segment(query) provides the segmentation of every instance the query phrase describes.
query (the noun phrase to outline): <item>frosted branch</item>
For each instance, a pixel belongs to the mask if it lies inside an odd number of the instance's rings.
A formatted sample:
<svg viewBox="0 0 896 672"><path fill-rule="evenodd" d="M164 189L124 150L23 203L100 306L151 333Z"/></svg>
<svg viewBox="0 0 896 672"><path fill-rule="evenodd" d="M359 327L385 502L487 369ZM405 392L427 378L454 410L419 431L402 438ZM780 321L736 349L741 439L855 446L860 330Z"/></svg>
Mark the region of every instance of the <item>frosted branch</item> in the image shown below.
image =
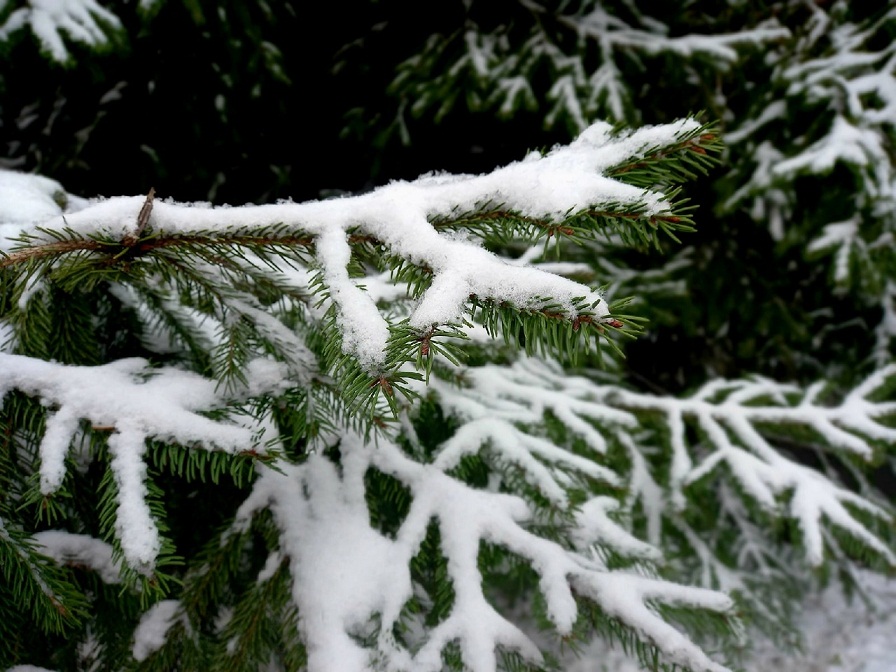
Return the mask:
<svg viewBox="0 0 896 672"><path fill-rule="evenodd" d="M870 460L875 451L871 441L896 441L896 429L882 422L896 411L893 402L873 401L869 399L896 374L896 368L879 370L850 392L837 407L817 404L818 386L810 387L801 399L791 403L796 389L767 380L713 381L689 398L679 399L657 397L621 390L606 389L597 395L628 410L653 410L662 412L670 421L673 455L677 455L678 468L673 470L672 486L682 487L705 477L723 464L728 465L731 475L749 496L771 511L779 511L781 498L789 499L788 512L798 523L803 535L807 561L817 565L823 561L822 524L827 522L860 540L892 564L896 564L896 555L848 510L847 506L888 521L891 514L869 501L837 485L818 473L783 456L764 435L762 427L801 426L815 431L819 439L834 447ZM706 443L690 447L686 444L679 418L692 418L702 431ZM684 476L684 466L692 462L694 450L702 453L701 461Z"/></svg>
<svg viewBox="0 0 896 672"><path fill-rule="evenodd" d="M549 364L533 357L500 367L489 365L463 372L461 389L435 379L431 385L445 411L462 421L461 427L442 447L435 463L449 469L463 456L488 447L525 470L531 483L558 502L568 478L559 467L610 482L626 481L630 507L639 501L647 523L647 540L656 547L662 544L662 520L685 506L687 487L725 467L746 496L774 514L794 518L803 534L805 557L813 565L823 561L823 526L833 525L895 565L896 556L854 513L889 521L890 512L785 456L774 444L774 435L789 427L812 431L816 444L869 460L876 454L875 444L896 442L896 429L888 423L896 410L896 403L874 399L896 374L896 367L881 369L843 397L839 404L827 405L820 399L824 386L820 383L805 390L766 379L711 381L687 398L661 397L598 384L586 378L563 376ZM628 472L599 475L572 457L562 460L556 455L566 451L539 436L531 436L525 428L538 421L547 411L598 454L605 452L609 441L624 448L629 457ZM644 455L656 449L669 450L671 458L668 486L657 481ZM645 411L665 423L669 432L657 447L654 433L636 429L645 425ZM689 437L688 425L699 429L700 440Z"/></svg>
<svg viewBox="0 0 896 672"><path fill-rule="evenodd" d="M28 0L27 5L14 10L0 28L0 43L9 40L12 34L28 26L40 43L43 50L47 52L53 60L61 63L67 61L70 56L64 40L63 35L77 42L94 47L99 47L108 43L108 33L122 29L121 23L117 16L93 0Z"/></svg>
<svg viewBox="0 0 896 672"><path fill-rule="evenodd" d="M21 356L0 353L0 400L13 389L37 397L56 410L48 415L47 428L39 446L41 491L47 496L61 486L66 470L66 455L83 419L96 429L111 432L108 442L112 458L110 466L115 476L118 494L115 528L128 564L143 571L150 571L160 549L158 530L147 505L146 466L143 460L147 439L152 438L234 454L249 449L263 454L267 449L260 437L260 427L213 420L199 413L220 408L227 402L218 395L215 382L192 373L173 369L153 369L142 359L128 359L97 367L66 366ZM247 388L242 392L248 396L281 389L283 384L282 369L272 362L259 360L250 365Z"/></svg>
<svg viewBox="0 0 896 672"><path fill-rule="evenodd" d="M578 613L575 594L586 595L608 613L656 645L673 661L696 670L721 671L725 668L709 660L696 646L655 614L648 604L658 602L728 613L733 603L725 595L618 572L608 572L601 562L528 532L525 526L534 513L520 497L470 487L444 473L438 465L418 464L385 439L375 446L347 433L340 442L343 466L341 475L327 458L312 456L302 466L286 466L281 473L265 469L238 515L238 525L245 526L254 513L266 507L273 511L293 576L293 598L301 613L300 628L308 647L310 672L339 669L348 671L368 669L372 655L391 669L423 671L441 669L441 651L451 642L459 642L465 665L477 672L491 672L497 667L496 646L514 650L533 662L542 659L537 647L484 597L478 562L480 545L484 542L500 545L530 563L540 577L539 586L545 597L549 616L561 634L570 633ZM414 591L408 566L418 551L431 521L436 521L455 597L450 613L441 623L425 632L415 649L405 648L389 634ZM414 500L393 540L370 527L364 492L364 475L371 466L396 478L411 490ZM655 557L656 551L629 536L607 519L608 504L596 499L578 514L582 526L576 537L580 544L607 543L630 549L642 557ZM350 635L367 631L376 616L379 632L376 651L366 650Z"/></svg>
<svg viewBox="0 0 896 672"><path fill-rule="evenodd" d="M442 324L459 322L471 298L532 311L551 305L551 312L572 321L585 309L598 321L608 315L607 303L598 290L533 267L513 264L467 240L461 239L435 222L450 222L474 204L485 212L494 208L503 217L516 216L546 230L575 213L586 212L598 217L626 216L638 221L678 221L665 193L637 188L604 175L609 169L676 142L701 128L696 120L684 120L662 126L646 127L630 133L614 133L608 124L594 124L572 143L479 176L427 176L412 182L396 182L361 196L319 202L216 208L155 199L147 230L155 235L127 246L127 254L138 257L167 247L229 245L271 248L293 246L303 249L314 247L324 285L336 305L344 332L342 348L373 372L382 364L389 334L385 318L349 275L352 238L381 246L382 251L431 272L431 282L417 301L409 317L411 327L423 331ZM102 254L118 241L133 241L145 197L120 197L92 203L82 209L41 223L43 228L67 233L62 241L36 230L25 229L20 232L31 236L28 245L9 250L0 266L13 266L72 253Z"/></svg>

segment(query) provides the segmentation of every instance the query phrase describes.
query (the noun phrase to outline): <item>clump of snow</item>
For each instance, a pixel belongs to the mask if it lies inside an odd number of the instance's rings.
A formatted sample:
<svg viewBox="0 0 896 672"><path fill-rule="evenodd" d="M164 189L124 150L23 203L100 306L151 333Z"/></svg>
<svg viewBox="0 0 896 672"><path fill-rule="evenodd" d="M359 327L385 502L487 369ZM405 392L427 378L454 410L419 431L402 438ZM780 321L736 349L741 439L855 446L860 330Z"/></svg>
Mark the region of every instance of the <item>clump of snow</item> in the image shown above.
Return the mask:
<svg viewBox="0 0 896 672"><path fill-rule="evenodd" d="M252 450L262 453L267 449L258 437L264 432L264 419L251 421L251 425L209 419L198 412L219 408L228 401L219 395L216 382L189 372L167 368L150 368L145 360L134 358L94 367L67 366L26 357L0 353L0 404L6 392L15 389L40 398L44 404L56 409L48 414L46 431L40 446L40 481L42 493L50 494L60 486L65 475L65 461L82 419L111 432L109 443L118 492L117 530L127 562L146 571L150 570L160 548L158 531L145 500L147 493L145 482L146 467L143 458L147 438L157 438L185 445L235 452ZM249 366L249 390L256 394L282 389L285 384L283 366L264 359Z"/></svg>
<svg viewBox="0 0 896 672"><path fill-rule="evenodd" d="M442 669L441 651L451 642L459 642L465 666L487 672L497 669L497 645L516 651L531 661L541 661L541 652L525 633L492 606L484 594L478 561L481 541L500 545L529 561L539 576L550 619L561 634L569 633L578 616L573 590L592 598L608 612L658 645L673 662L704 670L723 672L726 668L709 660L692 642L663 621L646 603L656 601L726 612L733 608L729 597L716 592L685 587L637 575L608 571L601 561L569 550L524 528L532 513L525 500L504 493L473 489L447 475L439 465L417 463L386 438L374 445L346 430L341 434L342 471L322 455L314 455L301 465L287 465L277 471L264 468L236 519L242 528L258 510L269 507L281 532L281 553L289 560L293 578L293 595L301 616L299 626L308 650L308 672L369 670L373 654L387 667L425 672ZM405 602L413 593L408 567L433 520L439 526L442 549L455 593L454 608L437 626L419 632L416 652L401 647L390 634ZM365 500L364 475L373 467L402 481L414 495L409 512L392 539L372 528ZM584 544L621 542L645 557L651 553L608 523L603 505L594 520L583 508L581 538ZM363 648L352 634L370 631L375 618L380 625L374 652Z"/></svg>
<svg viewBox="0 0 896 672"><path fill-rule="evenodd" d="M134 428L120 425L107 441L112 458L110 466L115 476L118 506L115 519L115 528L124 554L130 564L141 571L150 573L161 547L161 541L147 501L148 489L145 483L147 468L143 458L146 448L146 436Z"/></svg>
<svg viewBox="0 0 896 672"><path fill-rule="evenodd" d="M61 213L62 209L55 199L56 194L65 194L64 189L58 182L43 176L23 173L0 168L0 228L0 235L8 231L16 234L19 230L7 225L20 225L46 222Z"/></svg>
<svg viewBox="0 0 896 672"><path fill-rule="evenodd" d="M636 538L608 515L617 512L620 507L619 501L611 497L601 496L591 499L582 505L576 516L577 527L573 531L573 537L579 549L584 551L594 544L604 544L627 556L655 561L661 560L662 555L659 549Z"/></svg>
<svg viewBox="0 0 896 672"><path fill-rule="evenodd" d="M388 325L370 295L360 289L349 276L347 269L351 255L351 249L347 241L345 232L337 229L323 232L317 237L316 252L323 269L323 279L329 289L330 296L339 311L344 352L354 354L365 368L374 369L381 364L384 346L389 336Z"/></svg>
<svg viewBox="0 0 896 672"><path fill-rule="evenodd" d="M33 539L40 545L39 551L55 560L61 564L84 566L97 573L106 584L115 584L120 583L120 565L113 561L113 551L112 546L103 541L87 535L72 533L60 530L48 530L33 534Z"/></svg>
<svg viewBox="0 0 896 672"><path fill-rule="evenodd" d="M7 41L13 33L28 25L43 48L55 61L64 62L70 58L63 39L63 34L76 41L86 45L97 46L107 43L108 38L102 24L114 30L122 29L121 23L117 16L93 0L28 0L26 6L20 7L12 12L0 29L0 42Z"/></svg>
<svg viewBox="0 0 896 672"><path fill-rule="evenodd" d="M176 600L162 600L154 605L143 614L134 633L134 642L132 648L132 653L135 659L139 662L146 660L151 654L159 650L165 643L167 639L167 634L173 624L183 617L179 615L180 607L180 602Z"/></svg>
<svg viewBox="0 0 896 672"><path fill-rule="evenodd" d="M102 540L83 534L75 534L61 530L46 530L34 533L33 538L41 547L40 552L52 558L61 564L68 565L72 564L84 566L97 573L104 582L111 584L121 583L120 567L112 558L112 547Z"/></svg>

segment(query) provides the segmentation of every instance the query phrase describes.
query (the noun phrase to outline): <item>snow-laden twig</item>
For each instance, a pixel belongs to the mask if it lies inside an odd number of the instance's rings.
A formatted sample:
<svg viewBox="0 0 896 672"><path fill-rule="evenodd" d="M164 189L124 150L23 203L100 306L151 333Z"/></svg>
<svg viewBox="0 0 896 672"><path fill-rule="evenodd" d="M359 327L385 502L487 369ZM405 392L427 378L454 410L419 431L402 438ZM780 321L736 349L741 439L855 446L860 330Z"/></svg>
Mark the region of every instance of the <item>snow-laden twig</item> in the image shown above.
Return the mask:
<svg viewBox="0 0 896 672"><path fill-rule="evenodd" d="M231 421L217 421L204 416L200 412L218 409L226 404L217 391L215 381L188 372L166 368L151 368L144 359L133 358L95 367L66 366L21 356L0 353L0 403L8 392L15 390L37 397L49 408L46 430L39 446L41 493L50 495L61 486L66 472L66 458L81 421L87 421L96 429L110 432L111 469L115 475L119 499L115 527L127 560L133 567L150 568L160 549L158 530L146 503L145 466L143 459L147 439L151 438L233 454L251 449L263 454L267 449L258 426L248 426ZM244 393L247 397L283 389L283 368L271 361L257 360L250 365Z"/></svg>
<svg viewBox="0 0 896 672"><path fill-rule="evenodd" d="M143 661L164 645L169 630L175 623L180 622L187 626L188 622L183 616L180 602L176 600L162 600L143 613L134 632L134 643L132 649L132 653L136 661Z"/></svg>
<svg viewBox="0 0 896 672"><path fill-rule="evenodd" d="M47 530L33 534L41 553L52 558L61 564L87 568L96 572L106 584L118 584L121 580L121 565L113 560L113 548L107 543L88 535L71 533L61 530Z"/></svg>
<svg viewBox="0 0 896 672"><path fill-rule="evenodd" d="M830 524L859 540L891 563L896 565L896 556L887 545L850 512L850 508L883 520L891 520L891 514L876 504L831 481L820 473L786 457L764 433L771 427L801 427L815 432L817 443L870 460L875 453L874 442L892 443L896 438L896 429L884 422L896 412L896 402L873 400L873 395L896 375L896 368L889 367L875 372L834 406L817 403L822 385L812 386L803 391L765 379L711 382L688 398L660 397L605 387L594 395L629 411L659 411L669 422L671 448L680 466L673 469L671 487L678 489L706 476L723 464L748 495L770 511L785 512L797 521L802 532L806 558L811 564L818 565L823 561L823 524ZM696 445L686 439L684 417L693 422L703 435Z"/></svg>
<svg viewBox="0 0 896 672"><path fill-rule="evenodd" d="M658 148L671 145L702 128L696 120L690 119L661 126L645 127L630 133L614 133L609 124L599 123L587 128L572 144L530 157L481 176L428 176L412 182L396 182L361 196L319 202L214 208L155 199L148 229L155 235L127 248L127 255L144 255L158 249L188 245L219 245L290 246L303 249L314 246L322 280L338 312L344 350L370 371L384 363L390 324L346 270L351 258L350 238L365 238L389 254L429 271L432 280L409 316L410 327L423 331L437 325L459 321L471 297L530 311L551 305L551 312L573 321L585 309L599 320L609 315L606 299L592 287L528 266L515 265L472 242L440 232L432 222L449 220L475 206L514 215L545 229L575 213L593 211L604 215L627 211L637 218L678 218L673 215L674 204L661 192L638 188L605 176L606 171ZM25 245L0 244L7 253L0 265L7 268L72 253L100 254L114 241L133 240L145 196L112 198L40 223L43 228L19 230L30 237ZM60 241L46 231L65 231L68 237Z"/></svg>
<svg viewBox="0 0 896 672"><path fill-rule="evenodd" d="M401 67L391 87L414 102L410 107L416 115L430 107L442 114L455 100L446 100L443 91L455 89L461 77L468 88L473 83L476 94L466 96L469 106L494 108L507 117L520 108L534 109L542 102L548 103L544 121L547 126L563 125L581 131L595 118L600 117L621 121L633 117L632 100L635 96L625 68L632 61L642 70L647 59L665 55L691 62L698 62L723 73L747 50L789 37L789 31L774 21L726 34L694 33L672 36L667 25L643 13L634 2L625 3L630 20L608 10L604 3L594 0L574 4L548 22L541 18L553 14L538 2L520 1L517 11L532 14L528 22L530 32L520 38L505 24L489 30L471 21L459 40L436 36L423 54L409 58ZM538 91L533 82L540 71L553 73L547 91Z"/></svg>
<svg viewBox="0 0 896 672"><path fill-rule="evenodd" d="M528 436L524 428L548 410L598 454L605 452L608 441L624 448L630 457L629 472L612 476L627 482L630 504L639 501L647 521L649 543L661 546L661 520L685 505L688 486L724 466L748 497L772 513L794 518L802 533L806 560L815 566L824 558L824 525L831 525L856 539L892 564L896 564L894 553L854 512L888 521L892 515L878 504L835 483L819 472L790 459L775 446L774 436L789 427L812 431L817 445L869 460L880 450L875 445L896 442L896 429L887 422L896 412L896 402L875 400L876 393L896 375L896 367L879 370L831 406L818 401L824 386L819 383L804 390L763 378L711 381L690 396L682 398L645 394L610 385L601 385L583 377L564 376L552 365L534 357L504 367L486 366L463 373L466 386L458 389L437 380L432 385L445 409L463 422L456 435L445 444L438 459L454 465L459 456L459 442L472 451L483 445L512 456L514 450L537 454L524 446L546 439ZM667 485L658 483L645 458L646 450L668 450L671 459ZM661 445L647 435L648 447L642 444L646 414L667 426ZM531 470L533 483L548 479L556 467L548 458ZM696 441L689 427L700 431Z"/></svg>
<svg viewBox="0 0 896 672"><path fill-rule="evenodd" d="M26 5L13 11L0 28L0 42L7 41L12 34L28 26L40 43L43 50L47 52L52 59L60 63L66 62L70 57L63 35L76 42L95 47L105 45L109 40L109 33L121 30L123 26L117 16L93 0L28 0Z"/></svg>
<svg viewBox="0 0 896 672"><path fill-rule="evenodd" d="M671 661L695 670L726 670L658 616L650 604L662 603L728 613L733 603L724 594L608 569L599 560L540 537L525 528L533 513L527 503L516 496L485 490L477 490L447 475L438 465L417 463L386 439L374 445L347 434L341 439L342 473L324 456L312 456L304 465L287 467L280 472L265 469L237 518L244 527L258 510L269 508L274 515L293 576L293 597L300 612L300 628L307 645L310 672L339 668L347 672L367 670L374 655L391 670L441 670L441 651L451 642L459 642L465 665L476 672L497 670L497 647L513 650L536 662L542 655L526 635L484 597L478 559L482 542L500 545L529 563L538 575L549 617L560 634L569 634L578 615L577 595L589 598L608 614L658 647ZM391 634L405 604L414 593L409 567L433 521L437 524L455 598L448 617L427 631L414 650L402 646ZM414 499L393 540L371 527L364 492L364 475L370 467L392 476L408 487ZM608 523L597 502L582 510L580 539L635 551L643 557L656 554ZM351 635L368 631L376 616L379 630L376 653L366 649Z"/></svg>
<svg viewBox="0 0 896 672"><path fill-rule="evenodd" d="M830 253L834 280L839 291L857 287L866 299L879 304L886 312L886 277L896 218L896 172L892 157L893 112L896 107L896 46L887 38L896 23L896 12L869 13L840 11L806 3L805 25L779 50L773 48L767 57L771 69L768 86L757 92L753 112L725 136L729 143L737 143L739 160L732 172L737 189L726 205L727 209L746 208L757 221L768 225L775 240L809 241L809 251ZM806 183L823 184L835 168L849 170L856 184L832 223L823 204L817 216L799 215L806 202L802 196ZM788 124L797 115L811 109L809 126ZM797 233L787 231L811 222L813 228Z"/></svg>

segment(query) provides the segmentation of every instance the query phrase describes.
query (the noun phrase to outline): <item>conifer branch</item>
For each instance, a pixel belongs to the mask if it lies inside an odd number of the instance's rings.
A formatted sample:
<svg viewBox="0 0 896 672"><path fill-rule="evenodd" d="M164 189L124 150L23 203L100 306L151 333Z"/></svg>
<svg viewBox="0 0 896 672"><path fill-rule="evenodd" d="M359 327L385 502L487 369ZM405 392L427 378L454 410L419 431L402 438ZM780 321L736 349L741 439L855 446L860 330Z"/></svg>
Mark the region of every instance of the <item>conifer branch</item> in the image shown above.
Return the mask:
<svg viewBox="0 0 896 672"><path fill-rule="evenodd" d="M4 254L0 260L0 268L12 267L25 263L43 259L61 257L67 254L85 251L102 253L101 259L110 265L116 264L122 253L122 246L128 250L131 258L136 258L169 248L186 248L190 250L199 250L212 246L221 248L244 247L251 249L306 249L313 246L313 238L301 235L270 236L234 235L172 235L153 234L143 239L134 238L132 242L74 238L53 243L35 244Z"/></svg>

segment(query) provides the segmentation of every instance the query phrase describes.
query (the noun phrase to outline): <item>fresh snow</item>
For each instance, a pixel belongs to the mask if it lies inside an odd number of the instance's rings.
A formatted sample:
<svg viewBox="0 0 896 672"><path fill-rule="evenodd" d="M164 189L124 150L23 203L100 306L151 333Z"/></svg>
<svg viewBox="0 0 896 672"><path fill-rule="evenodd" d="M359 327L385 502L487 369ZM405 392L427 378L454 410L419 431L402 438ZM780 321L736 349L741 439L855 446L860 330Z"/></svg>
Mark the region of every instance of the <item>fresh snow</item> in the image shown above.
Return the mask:
<svg viewBox="0 0 896 672"><path fill-rule="evenodd" d="M742 662L743 669L755 672L774 670L778 672L896 672L896 648L893 644L893 635L896 630L896 581L866 571L857 576L864 598L856 594L851 601L845 598L839 585L834 585L824 591L806 594L799 605L796 625L802 634L802 649L783 648L757 634L753 637L755 646ZM609 647L602 640L595 640L578 654L568 654L562 659L561 669L565 672L643 672L644 668L633 657L618 649Z"/></svg>
<svg viewBox="0 0 896 672"><path fill-rule="evenodd" d="M134 642L132 648L132 653L136 661L141 662L164 645L168 630L179 620L180 603L176 600L162 600L151 607L143 614L134 633Z"/></svg>
<svg viewBox="0 0 896 672"><path fill-rule="evenodd" d="M32 537L37 543L42 554L52 558L63 565L75 565L88 568L96 572L103 581L108 584L116 584L120 582L120 576L121 568L120 563L114 561L112 546L88 535L70 533L60 530L47 530L35 533Z"/></svg>
<svg viewBox="0 0 896 672"><path fill-rule="evenodd" d="M639 189L604 176L603 172L652 148L669 144L700 125L694 119L685 120L612 136L609 124L595 123L568 146L557 147L544 155L534 154L488 174L476 176L427 176L412 182L394 182L365 195L317 202L214 208L206 204L180 204L159 199L154 202L151 219L152 230L168 236L213 232L217 234L257 232L275 226L295 234L313 236L324 280L339 313L344 350L372 370L382 363L388 335L387 324L369 296L350 278L346 269L351 254L346 238L349 231L366 234L381 242L389 252L431 270L434 279L410 316L410 325L421 330L458 320L470 295L532 309L549 296L571 317L575 317L575 301L582 298L599 317L608 315L607 303L599 292L585 285L533 267L511 264L470 242L441 234L429 222L434 218L452 217L472 204L487 204L541 220L560 221L567 215L590 207L616 209L630 205L642 205L646 217L669 212L670 204L662 193ZM26 232L49 244L52 239L25 224L32 223L53 229L68 229L82 236L101 236L121 240L135 232L137 216L144 204L144 197L120 197L97 201L63 216L47 194L56 183L38 183L31 187L39 198L25 212L2 218L6 205L0 200L0 220L20 225L6 228L6 236ZM10 252L14 244L0 240L0 249Z"/></svg>
<svg viewBox="0 0 896 672"><path fill-rule="evenodd" d="M28 26L40 43L42 49L55 61L62 62L69 60L70 55L63 39L63 34L75 41L88 45L99 46L108 42L107 30L121 30L121 23L117 16L93 0L28 0L24 7L19 7L8 16L5 23L0 28L0 41L7 42L11 34Z"/></svg>
<svg viewBox="0 0 896 672"><path fill-rule="evenodd" d="M67 457L82 420L110 433L109 444L118 493L116 527L126 559L135 567L149 572L160 549L158 530L146 503L145 466L143 458L147 438L157 438L185 445L231 452L254 450L259 453L267 451L256 426L246 426L234 421L214 421L197 412L219 408L227 401L219 397L216 382L182 370L150 367L145 360L133 358L95 367L66 366L17 355L0 353L0 400L9 391L16 389L39 398L54 409L48 416L46 430L40 446L40 487L43 494L50 494L59 488L65 475ZM282 389L285 384L282 367L271 361L258 360L249 367L246 396Z"/></svg>
<svg viewBox="0 0 896 672"><path fill-rule="evenodd" d="M541 655L533 639L485 597L478 559L482 542L499 545L527 561L537 574L547 616L561 635L570 634L578 617L575 595L590 597L608 614L661 648L668 662L711 672L727 670L656 613L656 604L690 607L733 616L734 602L714 587L741 588L742 576L717 562L698 536L681 521L674 522L701 562L704 587L673 584L638 569L611 569L603 551L609 549L643 561L660 560L666 512L683 501L683 489L701 478L718 478L722 467L771 514L792 517L804 535L806 560L817 566L825 556L828 525L842 529L896 565L896 557L855 513L890 522L888 512L779 453L758 429L763 423L789 424L818 432L836 448L867 460L874 456L872 441L896 442L896 431L883 421L896 407L874 396L896 372L892 367L877 372L835 406L818 405L821 385L804 390L762 379L713 382L684 399L642 394L568 374L553 362L522 356L511 365L458 369L460 384L432 375L428 390L459 427L428 462L416 461L385 434L373 440L338 425L339 467L318 451L301 463L263 467L239 511L234 530L244 529L259 511L269 509L280 532L280 546L259 576L267 576L280 558L288 561L310 672L365 672L376 661L399 672L439 670L444 646L458 641L465 665L479 672L496 670L498 644L536 662ZM641 203L648 215L669 212L665 195L623 185L603 175L610 168L699 128L694 120L612 136L607 124L594 124L572 143L480 176L427 176L412 182L396 182L361 196L320 202L230 207L155 201L149 227L160 236L265 234L275 230L314 239L314 264L338 318L344 350L371 371L382 365L390 323L376 301L396 290L385 276L372 278L369 293L349 273L351 235L372 237L389 253L430 270L434 280L410 311L410 325L419 329L458 321L471 295L531 309L550 296L571 318L582 296L599 317L609 313L601 293L531 265L526 255L507 261L458 236L443 234L431 223L477 203L552 222L586 208ZM47 428L40 447L40 488L47 495L61 487L73 441L84 423L109 434L111 465L118 491L115 530L128 566L150 573L162 544L147 500L145 441L154 438L198 449L263 452L276 433L268 418L229 417L213 420L202 413L306 381L313 358L305 346L250 298L234 293L228 304L292 353L290 365L259 358L249 364L245 383L223 390L214 380L133 358L95 367L68 366L0 352L0 398L13 389L37 397L48 407ZM0 251L22 255L11 236L34 235L31 245L55 244L38 226L121 240L134 233L144 196L57 205L57 183L0 173ZM442 621L427 630L419 622L410 648L399 644L391 633L414 589L409 567L431 524L437 524L456 600ZM413 494L409 512L393 537L372 528L363 479L374 468L400 481ZM37 539L51 558L88 565L112 583L120 574L105 543L54 530ZM567 545L536 535L539 512L523 498L502 492L502 471L516 474L554 506L570 512ZM672 492L668 496L652 476L644 455L655 448L634 413L655 410L658 423L666 422L672 448ZM141 661L164 644L167 631L182 615L178 603L165 600L146 612L135 634L134 656ZM470 454L479 454L495 468L496 477L481 489L473 489L447 473ZM596 496L571 510L567 490L578 482L597 481L625 490L622 501ZM558 418L581 451L554 443L538 426L546 412ZM593 459L607 452L611 443L627 452L630 463L627 479ZM624 513L638 506L647 520L646 542L625 529ZM307 289L308 269L283 269L281 277ZM18 189L28 196L14 207L3 202ZM359 644L376 633L375 651ZM739 518L748 545L751 529ZM140 301L119 288L124 300Z"/></svg>
<svg viewBox="0 0 896 672"><path fill-rule="evenodd" d="M279 471L262 468L260 477L238 515L238 526L243 527L258 510L269 507L281 532L281 550L289 559L293 577L293 599L301 605L299 625L308 648L309 672L362 672L369 669L371 652L360 646L352 635L364 633L375 613L382 620L377 650L390 669L422 672L441 669L441 649L451 641L459 641L465 664L478 672L496 671L496 643L517 651L530 660L540 660L540 653L530 638L491 605L483 593L478 561L481 541L499 544L528 560L539 575L549 617L561 634L569 633L578 615L572 590L591 597L609 613L662 646L671 661L715 672L726 670L659 617L647 604L656 601L729 613L734 604L725 594L681 585L634 574L608 570L599 557L569 551L524 529L532 514L523 499L497 492L472 489L447 475L438 465L425 465L412 460L387 439L372 445L347 431L341 436L342 471L322 455L311 455L303 465L283 465ZM399 647L390 634L405 601L412 595L409 567L431 521L437 522L456 601L448 617L430 631L416 654ZM392 540L371 528L364 493L364 475L372 466L402 481L414 494L409 513ZM596 503L601 515L578 537L583 544L619 539L643 558L657 554L628 536L605 518L606 506Z"/></svg>

